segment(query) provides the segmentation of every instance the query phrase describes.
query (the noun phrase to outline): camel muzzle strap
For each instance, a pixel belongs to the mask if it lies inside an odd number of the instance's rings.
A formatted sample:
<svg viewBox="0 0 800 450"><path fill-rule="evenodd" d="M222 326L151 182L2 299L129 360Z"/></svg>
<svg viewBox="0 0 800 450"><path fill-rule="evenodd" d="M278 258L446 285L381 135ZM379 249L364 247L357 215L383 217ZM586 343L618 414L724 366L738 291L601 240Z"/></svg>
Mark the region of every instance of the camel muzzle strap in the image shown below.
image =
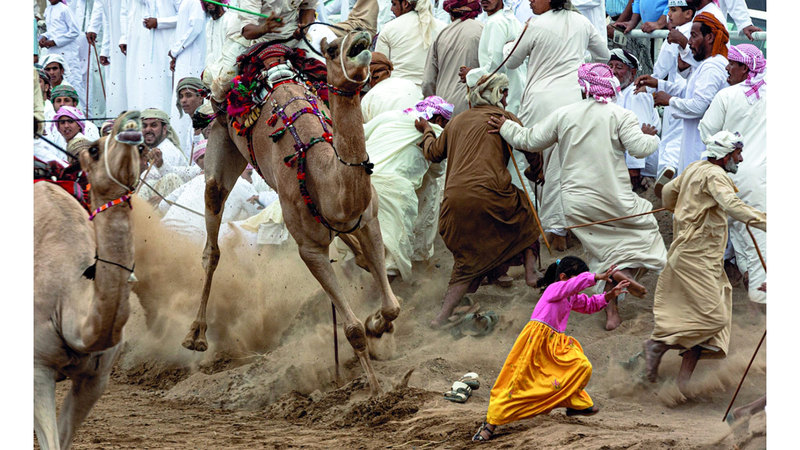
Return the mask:
<svg viewBox="0 0 800 450"><path fill-rule="evenodd" d="M97 261L102 262L116 266L130 272L130 277L129 275L127 282L132 283L137 282L138 280L135 275L134 271L135 267L135 261L131 269L125 266L117 263L99 258L96 253L95 258L95 263L91 265L83 272L82 276L90 280L94 280L95 278Z"/></svg>

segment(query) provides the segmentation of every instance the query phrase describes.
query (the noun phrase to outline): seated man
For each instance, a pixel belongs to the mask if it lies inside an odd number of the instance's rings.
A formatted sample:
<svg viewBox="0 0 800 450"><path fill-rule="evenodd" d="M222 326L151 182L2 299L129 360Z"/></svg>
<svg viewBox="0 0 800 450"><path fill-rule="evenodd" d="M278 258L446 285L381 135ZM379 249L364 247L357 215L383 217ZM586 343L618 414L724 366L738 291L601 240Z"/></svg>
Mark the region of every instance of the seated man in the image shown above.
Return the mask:
<svg viewBox="0 0 800 450"><path fill-rule="evenodd" d="M530 129L501 118L493 117L489 121L515 149L530 152L541 152L556 143L562 167L559 181L565 217L569 226L644 213L653 209L650 202L632 192L625 160L625 152L642 159L656 150L659 142L655 127L648 125L639 125L636 115L614 103L620 85L610 68L604 64L583 64L578 71L578 78L584 97L582 101L561 107ZM602 225L572 229L588 253L590 270L598 272L618 263L620 270L614 278L617 282L624 278L630 280L629 292L638 297L646 296L647 290L634 280L648 270L662 270L666 261L666 249L655 218L651 215L641 215ZM616 299L608 303L606 330L613 330L621 324Z"/></svg>
<svg viewBox="0 0 800 450"><path fill-rule="evenodd" d="M732 313L732 289L723 269L723 258L728 230L728 216L743 223L751 222L755 228L766 231L766 214L742 202L736 195L737 188L727 174L736 172L742 160L743 146L740 135L723 130L705 139L706 149L701 156L709 159L691 163L682 174L664 186L662 196L664 207L674 211L673 230L674 238L670 247L666 265L658 280L653 307L654 328L650 339L644 343L647 379L656 382L661 358L668 349L680 349L683 359L677 382L680 390L684 392L700 357L723 358L727 355L730 338Z"/></svg>
<svg viewBox="0 0 800 450"><path fill-rule="evenodd" d="M406 109L414 106L423 99L422 91L418 86L408 79L392 77L393 65L386 56L378 52L372 52L372 59L370 65L369 91L361 97L361 107L363 118L365 124L382 113L389 111Z"/></svg>
<svg viewBox="0 0 800 450"><path fill-rule="evenodd" d="M432 254L437 222L417 224L418 216L434 216L438 205L438 184L436 179L443 174L444 168L439 164L432 164L424 158L416 144L422 135L415 127L415 122L419 117L431 121L434 133L438 136L452 115L453 106L439 97L431 96L420 102L414 108L384 112L364 125L367 152L374 165L371 180L379 199L378 217L386 253L385 260L388 276L400 276L405 280L410 280L416 240L427 240L420 252L424 260ZM344 253L349 253L346 248L337 241L337 248Z"/></svg>
<svg viewBox="0 0 800 450"><path fill-rule="evenodd" d="M142 198L151 200L155 205L161 200L161 196L166 196L179 186L188 181L198 174L201 170L196 166L190 166L186 156L180 151L178 138L170 125L168 115L164 112L155 108L145 109L141 114L144 142L146 149L141 160L143 166L142 171L145 175L144 181L152 187L144 186L140 189L139 194ZM146 165L148 160L152 161L148 168Z"/></svg>
<svg viewBox="0 0 800 450"><path fill-rule="evenodd" d="M52 105L52 111L56 112L63 106L69 106L78 110L79 106L79 98L75 89L70 84L62 83L50 90L50 102ZM100 138L98 127L90 121L85 120L85 116L81 112L82 127L81 131L86 138L92 141ZM56 144L62 147L68 146L68 141L65 141L57 131L57 126L56 122L50 122L47 132L48 138ZM46 119L52 119L55 117L50 117L45 113Z"/></svg>
<svg viewBox="0 0 800 450"><path fill-rule="evenodd" d="M539 277L535 267L538 256L538 232L532 207L524 192L513 185L507 167L510 156L510 147L497 135L488 133L487 121L495 114L519 122L518 118L505 110L509 79L503 73L490 76L484 76L469 90L470 109L461 113L448 123L438 138L426 120L417 119L417 129L424 133L420 145L427 160L438 163L447 159L447 172L439 222L439 232L447 248L453 253L454 265L441 310L429 325L435 328L443 326L464 295L477 290L486 275L492 280L505 273L507 266L524 264L526 283L534 287Z"/></svg>

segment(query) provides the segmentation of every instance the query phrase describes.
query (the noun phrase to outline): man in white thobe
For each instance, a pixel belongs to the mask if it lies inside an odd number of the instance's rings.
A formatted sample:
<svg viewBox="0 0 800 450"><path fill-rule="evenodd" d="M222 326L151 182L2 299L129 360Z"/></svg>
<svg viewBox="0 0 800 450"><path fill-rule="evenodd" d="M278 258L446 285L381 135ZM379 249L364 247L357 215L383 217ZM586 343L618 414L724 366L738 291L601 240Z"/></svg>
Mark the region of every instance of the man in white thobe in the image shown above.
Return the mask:
<svg viewBox="0 0 800 450"><path fill-rule="evenodd" d="M393 0L392 11L397 17L385 25L378 36L375 51L382 53L390 59L394 67L393 77L411 79L420 89L423 81L424 66L428 50L438 34L446 25L442 22L434 18L432 6L429 0L419 0L412 2L404 0Z"/></svg>
<svg viewBox="0 0 800 450"><path fill-rule="evenodd" d="M234 24L237 20L236 11L232 11L228 13L226 8L210 3L203 2L202 6L208 18L206 22L206 65L210 73L218 73L218 70L215 71L215 63L220 60L222 53L222 49L225 43L228 28L235 26Z"/></svg>
<svg viewBox="0 0 800 450"><path fill-rule="evenodd" d="M372 52L372 59L370 65L370 77L369 82L370 90L362 96L360 104L364 123L368 122L382 113L388 111L410 108L423 100L422 91L413 81L392 76L393 66L386 56L378 52Z"/></svg>
<svg viewBox="0 0 800 450"><path fill-rule="evenodd" d="M173 40L177 19L177 8L174 0L131 0L125 13L123 25L124 32L121 41L126 57L126 73L127 108L135 110L143 110L149 108L155 108L168 112L172 104L172 75L168 53Z"/></svg>
<svg viewBox="0 0 800 450"><path fill-rule="evenodd" d="M766 60L758 48L749 44L740 44L729 49L728 82L731 86L721 90L716 96L709 107L699 125L701 136L705 139L723 130L735 130L740 133L747 152L743 162L739 163L737 172L728 174L738 189L737 196L745 203L761 211L766 211L766 118L766 84L764 80L766 69ZM730 238L736 255L736 262L741 272L748 274L748 292L750 301L766 304L766 293L758 289L766 280L766 272L759 259L753 242L744 223L737 221L729 221ZM752 231L762 255L766 260L766 233L752 227Z"/></svg>
<svg viewBox="0 0 800 450"><path fill-rule="evenodd" d="M106 97L105 102L106 108L105 113L107 117L115 117L127 110L126 67L126 56L118 46L123 33L123 26L127 25L120 22L122 15L123 2L112 0L95 0L89 27L86 35L89 43L96 42L98 35L102 36L101 46L99 51L101 64L107 64L104 79Z"/></svg>
<svg viewBox="0 0 800 450"><path fill-rule="evenodd" d="M518 47L509 58L505 67L512 69L519 67L527 59L527 80L519 111L519 117L524 126L531 127L560 107L581 100L580 88L576 82L575 75L587 52L596 60L607 61L610 56L605 33L601 33L579 12L568 10L551 10L549 6L544 10L533 10L539 16L532 20ZM544 182L541 198L540 219L549 239L559 251L566 250L566 226L559 188L561 163L555 147L542 152L544 167Z"/></svg>
<svg viewBox="0 0 800 450"><path fill-rule="evenodd" d="M181 0L174 40L169 52L172 62L174 84L176 88L180 81L190 77L199 79L206 63L206 15L202 8L200 0ZM191 137L193 132L191 114L185 114L179 109L180 101L178 89L174 89L170 117L171 124L176 131L181 140L181 147L185 154L190 155L192 144Z"/></svg>
<svg viewBox="0 0 800 450"><path fill-rule="evenodd" d="M652 95L645 93L635 93L634 79L639 68L639 62L635 56L623 49L618 48L611 50L611 57L608 63L620 83L621 92L616 96L616 103L624 108L633 112L637 116L640 125L648 124L660 131L661 125L660 117L655 109ZM658 160L658 153L654 152L646 157L646 159L637 158L626 152L626 162L634 191L641 192L647 188L642 183L644 177L655 178L655 170ZM646 171L649 165L651 172Z"/></svg>
<svg viewBox="0 0 800 450"><path fill-rule="evenodd" d="M105 112L105 102L100 77L100 73L97 62L99 58L94 55L89 55L91 42L86 34L92 26L94 0L72 0L67 3L72 13L81 36L77 40L79 47L78 51L80 70L84 88L88 85L89 89L88 105L90 117L101 117ZM103 27L99 29L102 43L103 32L107 27ZM87 75L87 67L91 68ZM96 49L92 48L91 52L94 53Z"/></svg>
<svg viewBox="0 0 800 450"><path fill-rule="evenodd" d="M599 33L606 35L606 9L605 0L572 0L571 2L574 7L589 20Z"/></svg>
<svg viewBox="0 0 800 450"><path fill-rule="evenodd" d="M705 149L698 127L700 121L714 97L721 89L727 86L727 73L725 69L728 63L726 58L727 52L728 32L720 22L709 12L694 17L689 45L695 58L701 63L693 69L688 79L684 80L680 78L674 82L658 80L647 74L636 79L637 88L651 87L659 89L654 95L655 106L669 106L673 108L673 117L683 120L680 157L677 173L681 173L690 163L701 159L701 154Z"/></svg>
<svg viewBox="0 0 800 450"><path fill-rule="evenodd" d="M43 55L53 54L63 56L64 76L69 84L77 90L81 103L85 105L85 87L82 76L82 68L80 54L80 31L70 8L65 4L55 0L51 0L45 11L46 32L40 35L39 45L45 50L41 50Z"/></svg>
<svg viewBox="0 0 800 450"><path fill-rule="evenodd" d="M610 68L603 64L585 64L580 67L578 78L586 98L558 109L530 129L500 117L492 117L489 123L500 131L501 136L514 148L530 152L540 152L556 143L562 165L558 188L563 192L561 197L566 219L570 226L651 211L653 204L631 191L625 159L625 151L641 159L657 150L659 140L654 127L647 125L640 126L635 114L614 103L619 85ZM667 252L655 216L648 214L604 224L572 229L589 255L589 266L592 271L600 271L615 264L631 283L629 292L639 297L646 295L644 287L635 283L636 273L644 269L660 271L665 266ZM614 330L621 322L615 299L607 305L607 330Z"/></svg>

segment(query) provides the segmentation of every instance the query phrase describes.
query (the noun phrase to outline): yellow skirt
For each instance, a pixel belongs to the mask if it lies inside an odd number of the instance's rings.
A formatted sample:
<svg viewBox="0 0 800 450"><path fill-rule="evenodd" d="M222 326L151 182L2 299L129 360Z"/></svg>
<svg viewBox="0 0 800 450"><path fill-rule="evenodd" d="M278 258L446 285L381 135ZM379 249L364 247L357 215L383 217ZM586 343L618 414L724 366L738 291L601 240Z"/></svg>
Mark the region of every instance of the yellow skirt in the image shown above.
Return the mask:
<svg viewBox="0 0 800 450"><path fill-rule="evenodd" d="M486 421L491 424L501 425L536 415L549 413L553 408L564 407L578 409L585 409L593 406L593 401L585 390L592 373L592 367L577 340L563 333L557 332L545 324L537 321L530 321L517 338L491 391L491 396Z"/></svg>

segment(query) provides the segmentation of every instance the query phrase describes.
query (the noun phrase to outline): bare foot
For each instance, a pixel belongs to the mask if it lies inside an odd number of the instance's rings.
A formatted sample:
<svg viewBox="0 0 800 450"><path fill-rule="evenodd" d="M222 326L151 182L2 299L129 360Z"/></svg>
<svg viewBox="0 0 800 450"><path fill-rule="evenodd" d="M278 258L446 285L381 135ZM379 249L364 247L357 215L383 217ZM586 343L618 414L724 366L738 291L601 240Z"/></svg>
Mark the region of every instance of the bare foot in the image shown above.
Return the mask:
<svg viewBox="0 0 800 450"><path fill-rule="evenodd" d="M547 238L550 243L553 250L562 252L566 251L567 247L566 236L561 236L551 233L547 233Z"/></svg>
<svg viewBox="0 0 800 450"><path fill-rule="evenodd" d="M609 302L605 309L607 317L606 330L609 331L616 329L621 323L621 318L619 315L616 299Z"/></svg>
<svg viewBox="0 0 800 450"><path fill-rule="evenodd" d="M646 296L648 292L646 288L642 285L634 280L634 277L628 273L626 273L627 269L624 269L614 273L613 278L615 282L620 282L626 280L630 281L630 284L627 288L628 292L635 297L642 298Z"/></svg>
<svg viewBox="0 0 800 450"><path fill-rule="evenodd" d="M646 378L652 383L656 382L658 375L658 369L662 356L666 352L667 346L661 342L650 339L644 342L644 352L646 364Z"/></svg>

